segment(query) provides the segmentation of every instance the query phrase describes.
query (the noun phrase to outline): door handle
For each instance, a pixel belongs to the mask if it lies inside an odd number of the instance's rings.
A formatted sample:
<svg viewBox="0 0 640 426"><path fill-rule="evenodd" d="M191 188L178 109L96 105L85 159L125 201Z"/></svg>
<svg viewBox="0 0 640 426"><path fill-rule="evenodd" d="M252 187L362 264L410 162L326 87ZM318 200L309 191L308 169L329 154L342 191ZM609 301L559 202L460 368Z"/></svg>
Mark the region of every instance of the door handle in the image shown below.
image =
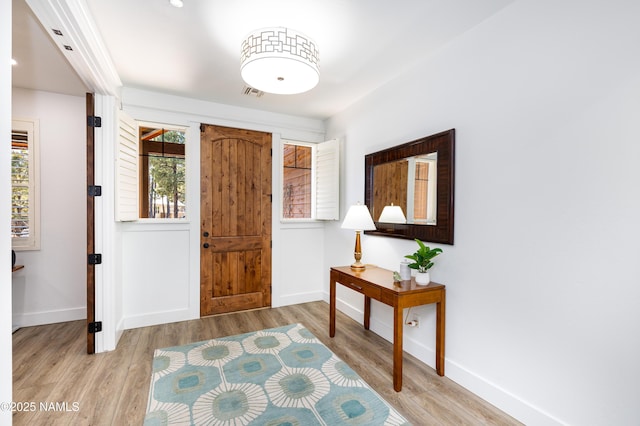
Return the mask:
<svg viewBox="0 0 640 426"><path fill-rule="evenodd" d="M203 234L203 237L209 237L209 233L205 231Z"/></svg>
<svg viewBox="0 0 640 426"><path fill-rule="evenodd" d="M204 249L209 248L210 244L209 246L209 243L204 243L203 246Z"/></svg>

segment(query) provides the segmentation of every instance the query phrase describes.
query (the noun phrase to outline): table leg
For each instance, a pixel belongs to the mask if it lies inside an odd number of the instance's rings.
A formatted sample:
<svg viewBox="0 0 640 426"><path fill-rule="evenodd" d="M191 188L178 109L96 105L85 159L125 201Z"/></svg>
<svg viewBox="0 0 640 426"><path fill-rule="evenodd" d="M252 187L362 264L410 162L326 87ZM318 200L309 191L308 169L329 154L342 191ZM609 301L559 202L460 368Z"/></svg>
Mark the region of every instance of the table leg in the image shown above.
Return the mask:
<svg viewBox="0 0 640 426"><path fill-rule="evenodd" d="M370 314L371 298L365 295L364 300L364 327L365 331L370 329Z"/></svg>
<svg viewBox="0 0 640 426"><path fill-rule="evenodd" d="M439 376L444 376L445 358L445 308L446 304L445 297L445 290L442 290L442 296L441 301L436 304L436 358L436 371Z"/></svg>
<svg viewBox="0 0 640 426"><path fill-rule="evenodd" d="M400 392L402 388L403 350L403 309L396 306L394 309L394 330L393 353L393 379L394 389L396 392Z"/></svg>
<svg viewBox="0 0 640 426"><path fill-rule="evenodd" d="M335 328L336 306L336 284L335 279L331 278L330 283L330 328L329 332L331 338L335 336Z"/></svg>

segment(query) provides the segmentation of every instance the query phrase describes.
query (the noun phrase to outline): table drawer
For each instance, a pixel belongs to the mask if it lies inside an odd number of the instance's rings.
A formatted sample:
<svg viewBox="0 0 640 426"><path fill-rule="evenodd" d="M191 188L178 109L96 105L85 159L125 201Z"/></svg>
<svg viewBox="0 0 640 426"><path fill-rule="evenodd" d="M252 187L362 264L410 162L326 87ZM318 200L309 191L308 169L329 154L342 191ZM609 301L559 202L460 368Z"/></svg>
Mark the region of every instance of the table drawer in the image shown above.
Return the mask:
<svg viewBox="0 0 640 426"><path fill-rule="evenodd" d="M347 287L364 295L375 299L379 299L381 295L381 289L371 285L350 279L347 277L340 277L343 279L339 282Z"/></svg>

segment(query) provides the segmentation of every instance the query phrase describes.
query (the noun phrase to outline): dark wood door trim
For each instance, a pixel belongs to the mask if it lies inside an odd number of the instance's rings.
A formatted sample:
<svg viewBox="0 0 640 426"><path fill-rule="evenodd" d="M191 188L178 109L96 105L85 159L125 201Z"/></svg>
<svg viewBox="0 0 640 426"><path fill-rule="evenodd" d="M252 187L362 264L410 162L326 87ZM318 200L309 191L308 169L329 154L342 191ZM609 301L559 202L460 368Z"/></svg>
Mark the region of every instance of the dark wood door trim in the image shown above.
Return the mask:
<svg viewBox="0 0 640 426"><path fill-rule="evenodd" d="M95 322L95 265L88 263L88 256L95 252L95 205L94 196L90 195L87 190L87 292L87 326L86 330L87 334L87 354L95 354L95 334L89 331L90 325ZM86 162L87 188L94 185L95 140L94 127L90 126L88 117L95 116L94 95L91 93L86 93L86 106L87 122L86 133Z"/></svg>

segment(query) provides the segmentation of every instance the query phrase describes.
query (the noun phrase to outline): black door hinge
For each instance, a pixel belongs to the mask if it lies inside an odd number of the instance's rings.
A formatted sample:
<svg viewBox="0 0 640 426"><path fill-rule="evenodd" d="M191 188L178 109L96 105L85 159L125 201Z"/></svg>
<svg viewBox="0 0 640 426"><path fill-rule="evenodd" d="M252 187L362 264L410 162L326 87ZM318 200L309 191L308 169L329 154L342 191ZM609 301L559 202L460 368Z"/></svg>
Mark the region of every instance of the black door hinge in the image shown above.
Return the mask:
<svg viewBox="0 0 640 426"><path fill-rule="evenodd" d="M100 321L96 321L98 322L93 322L88 324L88 333L90 334L94 334L102 331L102 322Z"/></svg>
<svg viewBox="0 0 640 426"><path fill-rule="evenodd" d="M89 185L88 188L88 196L94 196L92 197L101 196L101 186L99 185Z"/></svg>
<svg viewBox="0 0 640 426"><path fill-rule="evenodd" d="M206 125L202 124L200 126L200 131L201 133L205 132L205 126Z"/></svg>
<svg viewBox="0 0 640 426"><path fill-rule="evenodd" d="M88 264L91 265L101 264L102 262L102 255L98 253L91 253L93 254L88 254Z"/></svg>
<svg viewBox="0 0 640 426"><path fill-rule="evenodd" d="M101 127L101 117L97 116L87 116L87 126L90 127Z"/></svg>

